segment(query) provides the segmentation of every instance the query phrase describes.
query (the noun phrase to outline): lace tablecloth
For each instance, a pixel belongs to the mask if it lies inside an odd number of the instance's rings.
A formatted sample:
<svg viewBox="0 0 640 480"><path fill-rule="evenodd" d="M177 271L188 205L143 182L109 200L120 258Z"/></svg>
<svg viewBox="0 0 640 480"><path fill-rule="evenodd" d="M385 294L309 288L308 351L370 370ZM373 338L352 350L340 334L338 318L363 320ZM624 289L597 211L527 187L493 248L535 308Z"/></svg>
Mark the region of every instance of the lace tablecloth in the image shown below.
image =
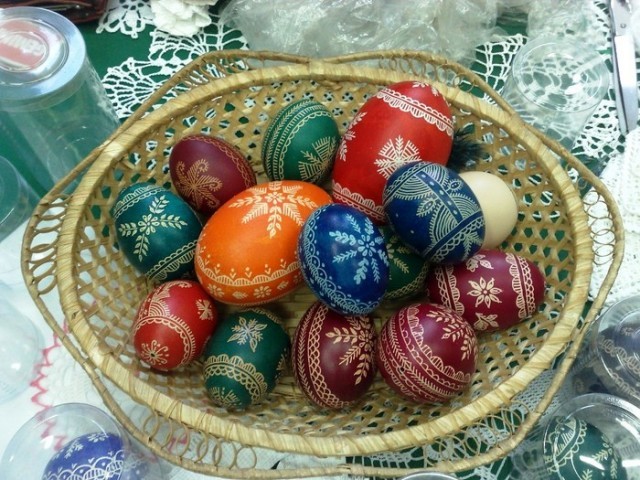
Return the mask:
<svg viewBox="0 0 640 480"><path fill-rule="evenodd" d="M150 47L144 56L129 56L122 63L109 66L103 74L103 82L119 116L124 119L168 78L185 64L211 49L248 48L248 44L240 33L222 25L219 17L212 14L208 25L191 36L177 37L153 28L153 13L149 4L143 0L111 0L104 15L96 26L96 35L116 35L128 37L133 41L150 31ZM628 222L627 252L630 263L622 268L623 282L617 281L607 303L637 291L637 268L631 263L640 252L640 219L632 194L639 186L640 171L633 161L640 151L640 134L637 129L629 138L629 147L625 157L625 138L620 136L612 91L608 93L576 144L574 152L578 157L603 165L610 158L610 165L603 174L603 178L617 197ZM49 334L43 361L38 370L38 376L22 398L28 398L33 413L54 405L67 402L84 402L105 408L102 401L86 374L54 337ZM528 38L520 34L498 36L495 40L480 46L476 52L477 63L472 67L500 92L504 83L512 58ZM610 66L610 53L608 35L609 22L604 1L587 2L593 14L590 29L590 41ZM509 460L505 459L458 475L462 479L495 480L509 478ZM259 463L266 467L304 462L322 462L318 458L289 457L273 452L263 451ZM417 447L413 452L378 457L381 464L401 465L428 453ZM167 465L167 478L190 480L208 477ZM531 386L526 395L539 399L547 387L550 376L542 374ZM596 292L600 279L596 270L593 287ZM633 175L619 175L624 170L630 171ZM130 401L123 394L122 403ZM0 442L0 452L5 446Z"/></svg>

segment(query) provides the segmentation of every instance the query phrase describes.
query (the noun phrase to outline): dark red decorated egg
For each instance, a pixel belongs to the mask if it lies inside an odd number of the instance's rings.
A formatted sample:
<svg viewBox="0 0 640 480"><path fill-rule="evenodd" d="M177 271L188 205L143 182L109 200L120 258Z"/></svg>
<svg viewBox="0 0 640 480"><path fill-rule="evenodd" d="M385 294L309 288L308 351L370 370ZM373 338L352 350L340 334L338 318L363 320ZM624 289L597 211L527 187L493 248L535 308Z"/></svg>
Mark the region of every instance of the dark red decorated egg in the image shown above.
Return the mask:
<svg viewBox="0 0 640 480"><path fill-rule="evenodd" d="M421 403L431 403L444 402L466 388L470 383L476 368L478 346L475 333L468 323L452 310L442 305L426 303L413 303L400 309L386 321L381 330L376 346L376 364L384 380L392 389L405 398Z"/></svg>
<svg viewBox="0 0 640 480"><path fill-rule="evenodd" d="M177 192L197 211L208 217L225 202L236 194L256 184L256 176L251 166L240 150L228 142L222 139L201 134L185 136L176 143L171 152L169 159L169 169L172 182Z"/></svg>
<svg viewBox="0 0 640 480"><path fill-rule="evenodd" d="M309 308L300 320L296 329L292 345L292 362L295 379L302 391L312 402L321 407L340 408L348 406L356 402L366 393L373 381L375 374L374 352L375 340L375 330L371 318L365 315L347 316L337 313L318 301Z"/></svg>
<svg viewBox="0 0 640 480"><path fill-rule="evenodd" d="M428 161L444 165L448 161L451 150L454 130L450 109L446 100L436 88L426 83L415 81L403 81L382 89L367 101L356 114L343 136L339 147L332 174L332 193L335 202L352 206L366 214L376 223L382 224L386 221L382 205L382 192L386 181L399 165L417 161Z"/></svg>
<svg viewBox="0 0 640 480"><path fill-rule="evenodd" d="M546 283L542 271L531 261L519 255L498 250L482 250L462 263L451 265L435 265L427 276L426 289L430 301L446 305L468 321L476 331L493 331L507 328L535 314L544 298Z"/></svg>
<svg viewBox="0 0 640 480"><path fill-rule="evenodd" d="M133 342L138 357L154 369L165 371L172 370L189 363L201 355L205 345L217 326L218 316L214 302L198 282L187 280L174 280L159 285L149 293L139 308L132 327Z"/></svg>

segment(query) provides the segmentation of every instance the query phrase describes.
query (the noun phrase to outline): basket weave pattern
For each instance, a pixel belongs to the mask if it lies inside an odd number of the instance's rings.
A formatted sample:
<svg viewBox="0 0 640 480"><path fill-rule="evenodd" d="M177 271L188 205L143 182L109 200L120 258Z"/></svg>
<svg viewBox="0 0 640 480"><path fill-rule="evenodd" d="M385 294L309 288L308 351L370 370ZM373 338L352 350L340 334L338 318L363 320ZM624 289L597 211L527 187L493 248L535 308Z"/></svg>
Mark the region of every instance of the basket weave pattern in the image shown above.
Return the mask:
<svg viewBox="0 0 640 480"><path fill-rule="evenodd" d="M438 459L424 459L424 465L454 472L502 457L521 440L544 409L569 368L585 330L599 308L619 266L622 234L617 211L603 186L567 152L522 123L510 108L472 72L438 57L409 52L381 52L319 61L266 53L220 52L206 55L184 69L150 99L120 129L42 200L25 235L23 269L28 287L52 328L77 360L82 363L114 413L136 437L160 455L193 470L225 476L269 478L274 472L240 468L239 453L263 448L322 457L365 456L427 444L444 452ZM457 128L473 124L475 137L483 142L487 155L475 168L499 174L512 186L519 201L519 221L502 249L528 257L543 269L549 286L539 314L507 331L479 336L480 355L472 386L444 405L416 405L397 397L379 376L364 400L352 409L328 412L311 405L299 391L290 372L281 379L275 391L261 404L237 413L216 407L207 398L199 361L171 375L156 373L138 361L130 339L130 327L138 306L153 285L129 265L115 244L115 233L109 212L119 191L133 182L151 180L170 187L167 160L172 146L184 135L203 132L226 139L238 147L252 163L260 181L266 180L260 157L262 137L269 122L285 104L304 98L314 98L330 108L342 132L365 100L376 93L382 86L410 78L425 79L436 86L449 101ZM597 201L610 205L611 231L594 233L589 229L589 216L566 170L575 168L599 194ZM316 298L304 287L268 306L284 320L291 335L303 312ZM613 260L610 276L586 317L582 318L594 259L600 262L603 248ZM553 366L558 371L548 392L533 412L515 400L539 374ZM371 466L365 461L324 469L298 469L286 473L297 476L332 473L361 473L388 476L408 473L397 469ZM44 299L56 289L69 327L68 335L53 317ZM112 391L124 392L141 405L142 421L121 410ZM401 303L385 304L374 313L377 329ZM65 191L82 174L81 180L71 197ZM176 449L174 439L183 438L183 445Z"/></svg>

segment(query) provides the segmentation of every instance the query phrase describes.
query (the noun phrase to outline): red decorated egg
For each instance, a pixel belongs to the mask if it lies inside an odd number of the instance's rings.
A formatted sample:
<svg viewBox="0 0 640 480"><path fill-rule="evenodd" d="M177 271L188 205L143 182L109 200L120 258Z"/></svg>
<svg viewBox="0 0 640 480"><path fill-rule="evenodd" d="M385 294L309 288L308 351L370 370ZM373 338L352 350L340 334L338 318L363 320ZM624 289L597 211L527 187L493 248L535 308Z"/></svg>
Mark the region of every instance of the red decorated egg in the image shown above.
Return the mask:
<svg viewBox="0 0 640 480"><path fill-rule="evenodd" d="M371 217L374 222L381 224L386 222L382 204L382 194L386 181L399 165L417 161L428 161L444 165L448 161L452 145L454 130L452 117L447 101L435 87L418 81L403 81L381 89L375 96L368 99L355 116L342 137L332 174L332 194L335 202L350 205Z"/></svg>
<svg viewBox="0 0 640 480"><path fill-rule="evenodd" d="M187 280L174 280L159 285L149 293L139 308L132 327L132 334L134 347L139 358L155 369L165 371L172 370L187 364L200 356L206 343L217 326L218 316L214 302L198 282Z"/></svg>
<svg viewBox="0 0 640 480"><path fill-rule="evenodd" d="M256 176L248 161L236 147L222 139L201 134L184 137L176 143L171 152L169 159L169 168L171 179L175 189L186 202L194 209L207 217L234 195L256 184Z"/></svg>
<svg viewBox="0 0 640 480"><path fill-rule="evenodd" d="M400 309L386 321L381 330L376 347L376 364L385 382L400 395L413 401L421 403L433 403L446 401L469 385L475 372L478 347L475 333L468 323L452 310L441 305L425 303L413 303Z"/></svg>
<svg viewBox="0 0 640 480"><path fill-rule="evenodd" d="M476 331L493 331L507 328L535 314L543 300L546 284L542 271L531 261L519 255L498 250L481 250L473 256L459 264L434 266L427 276L426 289L430 301L442 304L452 309L469 322Z"/></svg>
<svg viewBox="0 0 640 480"><path fill-rule="evenodd" d="M372 320L367 315L347 316L337 313L318 301L309 308L300 320L296 329L292 345L292 361L294 377L302 391L312 402L321 407L340 408L348 406L356 402L366 393L373 381L375 374L374 350L375 342L375 330Z"/></svg>
<svg viewBox="0 0 640 480"><path fill-rule="evenodd" d="M213 298L223 303L250 306L263 304L279 298L295 289L302 281L300 265L296 256L298 237L305 221L314 210L331 201L329 194L321 188L311 183L291 180L284 180L259 184L240 193L228 201L211 216L205 225L196 245L195 266L197 278Z"/></svg>

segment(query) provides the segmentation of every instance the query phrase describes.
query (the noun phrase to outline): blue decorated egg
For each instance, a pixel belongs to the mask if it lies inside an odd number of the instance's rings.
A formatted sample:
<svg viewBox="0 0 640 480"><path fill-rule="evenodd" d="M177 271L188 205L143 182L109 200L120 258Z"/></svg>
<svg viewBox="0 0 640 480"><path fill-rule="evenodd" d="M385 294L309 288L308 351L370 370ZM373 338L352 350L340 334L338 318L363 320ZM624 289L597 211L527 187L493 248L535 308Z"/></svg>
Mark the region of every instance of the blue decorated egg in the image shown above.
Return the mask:
<svg viewBox="0 0 640 480"><path fill-rule="evenodd" d="M119 246L130 263L139 271L152 280L160 282L188 277L192 274L194 267L194 256L197 240L202 229L202 224L198 216L183 199L166 188L147 182L141 182L127 187L120 192L111 210Z"/></svg>
<svg viewBox="0 0 640 480"><path fill-rule="evenodd" d="M48 462L42 476L42 480L73 480L77 479L114 480L136 480L145 478L145 466L143 462L136 463L129 454L128 446L118 434L103 432L97 432L76 437L64 445Z"/></svg>
<svg viewBox="0 0 640 480"><path fill-rule="evenodd" d="M379 305L385 293L389 277L389 263L384 238L381 232L369 217L354 208L339 204L329 204L321 207L312 213L303 226L298 243L298 256L304 278L308 286L321 301L334 310L345 315L363 315L371 312Z"/></svg>
<svg viewBox="0 0 640 480"><path fill-rule="evenodd" d="M388 178L383 194L383 206L390 224L402 241L431 263L457 263L465 260L477 252L482 246L485 234L485 222L479 202L471 189L455 171L439 164L428 162L414 162L400 167Z"/></svg>

